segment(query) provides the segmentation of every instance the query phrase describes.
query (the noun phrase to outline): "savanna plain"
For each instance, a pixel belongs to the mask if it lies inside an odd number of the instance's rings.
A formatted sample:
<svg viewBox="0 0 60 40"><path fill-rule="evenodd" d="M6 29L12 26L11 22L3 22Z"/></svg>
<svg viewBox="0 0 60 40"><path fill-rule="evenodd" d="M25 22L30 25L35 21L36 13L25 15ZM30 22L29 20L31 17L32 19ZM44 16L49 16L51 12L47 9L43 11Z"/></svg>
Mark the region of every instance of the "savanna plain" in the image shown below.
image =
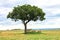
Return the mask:
<svg viewBox="0 0 60 40"><path fill-rule="evenodd" d="M0 40L60 40L60 30L41 30L41 33L36 33L26 34L22 33L25 31L21 30L7 30L3 31L5 30L1 31L0 29Z"/></svg>

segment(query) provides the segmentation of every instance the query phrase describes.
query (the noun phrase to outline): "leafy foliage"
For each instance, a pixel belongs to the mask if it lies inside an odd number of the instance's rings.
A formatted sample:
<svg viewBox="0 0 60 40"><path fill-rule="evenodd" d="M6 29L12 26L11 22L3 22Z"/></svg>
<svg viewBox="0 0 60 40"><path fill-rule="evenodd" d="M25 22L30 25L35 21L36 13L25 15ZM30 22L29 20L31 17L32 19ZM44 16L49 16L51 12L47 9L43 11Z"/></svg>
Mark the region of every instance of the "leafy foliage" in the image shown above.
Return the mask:
<svg viewBox="0 0 60 40"><path fill-rule="evenodd" d="M39 19L39 20L43 21L45 18L44 19L45 13L42 11L43 10L35 6L27 5L19 6L19 4L16 8L15 6L12 12L9 12L8 16L6 17L9 18L16 20L14 21L21 20L27 22L31 21L31 20L35 21Z"/></svg>

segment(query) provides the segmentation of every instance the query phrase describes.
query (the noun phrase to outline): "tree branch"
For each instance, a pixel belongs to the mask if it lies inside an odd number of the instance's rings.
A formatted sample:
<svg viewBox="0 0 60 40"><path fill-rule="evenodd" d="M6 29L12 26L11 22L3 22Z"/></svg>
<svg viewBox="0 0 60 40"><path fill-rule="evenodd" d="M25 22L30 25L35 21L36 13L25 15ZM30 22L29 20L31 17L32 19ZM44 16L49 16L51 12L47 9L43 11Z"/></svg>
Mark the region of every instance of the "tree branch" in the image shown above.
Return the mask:
<svg viewBox="0 0 60 40"><path fill-rule="evenodd" d="M30 20L29 20L25 23L27 24Z"/></svg>

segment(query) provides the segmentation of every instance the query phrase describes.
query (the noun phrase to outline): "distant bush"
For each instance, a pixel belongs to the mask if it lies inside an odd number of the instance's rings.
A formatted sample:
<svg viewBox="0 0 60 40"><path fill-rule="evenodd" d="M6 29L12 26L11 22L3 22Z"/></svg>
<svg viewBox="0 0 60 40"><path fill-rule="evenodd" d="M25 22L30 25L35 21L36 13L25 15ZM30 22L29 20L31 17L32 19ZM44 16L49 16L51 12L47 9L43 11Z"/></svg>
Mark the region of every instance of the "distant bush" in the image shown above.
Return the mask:
<svg viewBox="0 0 60 40"><path fill-rule="evenodd" d="M14 30L22 30L20 29L11 29Z"/></svg>
<svg viewBox="0 0 60 40"><path fill-rule="evenodd" d="M28 29L27 32L30 33L41 33L41 30L36 30Z"/></svg>

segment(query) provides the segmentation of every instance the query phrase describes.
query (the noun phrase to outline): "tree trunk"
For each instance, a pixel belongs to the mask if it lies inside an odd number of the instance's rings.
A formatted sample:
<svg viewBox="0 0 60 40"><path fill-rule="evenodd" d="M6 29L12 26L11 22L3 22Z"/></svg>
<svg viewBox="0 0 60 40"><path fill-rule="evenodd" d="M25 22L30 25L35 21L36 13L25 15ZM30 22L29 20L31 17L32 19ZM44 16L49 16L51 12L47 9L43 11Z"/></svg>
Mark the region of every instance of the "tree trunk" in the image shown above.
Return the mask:
<svg viewBox="0 0 60 40"><path fill-rule="evenodd" d="M25 32L26 35L27 31L27 24L24 24L25 28L24 32Z"/></svg>

